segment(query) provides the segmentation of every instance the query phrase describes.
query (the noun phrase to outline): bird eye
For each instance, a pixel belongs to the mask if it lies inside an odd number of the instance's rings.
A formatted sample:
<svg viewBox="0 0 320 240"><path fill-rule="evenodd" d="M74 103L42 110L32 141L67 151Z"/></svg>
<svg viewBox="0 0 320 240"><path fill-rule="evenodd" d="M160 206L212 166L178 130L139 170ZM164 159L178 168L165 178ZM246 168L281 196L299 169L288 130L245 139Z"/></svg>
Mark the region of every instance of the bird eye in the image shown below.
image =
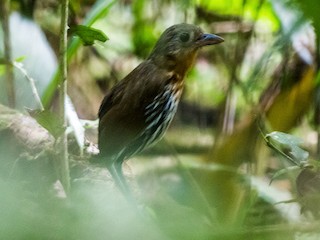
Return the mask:
<svg viewBox="0 0 320 240"><path fill-rule="evenodd" d="M180 40L183 42L187 42L188 41L190 37L189 33L182 33L180 36Z"/></svg>

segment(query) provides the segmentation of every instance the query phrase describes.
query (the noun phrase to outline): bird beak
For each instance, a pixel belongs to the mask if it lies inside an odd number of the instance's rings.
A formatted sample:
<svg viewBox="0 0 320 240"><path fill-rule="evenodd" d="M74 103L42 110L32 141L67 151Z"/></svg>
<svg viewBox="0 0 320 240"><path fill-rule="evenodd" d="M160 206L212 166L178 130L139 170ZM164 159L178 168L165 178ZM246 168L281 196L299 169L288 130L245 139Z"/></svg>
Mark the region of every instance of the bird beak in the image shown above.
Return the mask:
<svg viewBox="0 0 320 240"><path fill-rule="evenodd" d="M221 37L217 35L213 34L209 34L205 33L206 34L202 34L200 38L197 41L199 45L200 43L200 46L212 45L217 44L224 42L224 39Z"/></svg>

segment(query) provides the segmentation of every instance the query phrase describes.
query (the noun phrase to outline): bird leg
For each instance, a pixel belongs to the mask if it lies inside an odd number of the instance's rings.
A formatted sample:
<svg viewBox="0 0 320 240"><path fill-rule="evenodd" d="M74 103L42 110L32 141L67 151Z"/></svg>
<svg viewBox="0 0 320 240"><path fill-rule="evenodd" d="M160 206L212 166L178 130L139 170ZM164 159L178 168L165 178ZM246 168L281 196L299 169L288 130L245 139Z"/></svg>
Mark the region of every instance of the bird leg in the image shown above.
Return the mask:
<svg viewBox="0 0 320 240"><path fill-rule="evenodd" d="M127 200L131 202L135 201L131 190L123 174L122 167L122 161L116 161L114 162L109 167L108 165L108 169L113 178L116 185L122 193L127 199Z"/></svg>

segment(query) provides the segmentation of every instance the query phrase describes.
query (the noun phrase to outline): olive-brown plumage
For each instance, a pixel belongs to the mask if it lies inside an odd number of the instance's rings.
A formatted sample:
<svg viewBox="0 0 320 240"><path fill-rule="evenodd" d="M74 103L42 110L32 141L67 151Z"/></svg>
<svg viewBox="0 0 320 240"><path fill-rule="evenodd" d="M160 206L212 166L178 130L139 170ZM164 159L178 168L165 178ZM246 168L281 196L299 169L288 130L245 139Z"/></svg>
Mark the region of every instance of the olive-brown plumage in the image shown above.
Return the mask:
<svg viewBox="0 0 320 240"><path fill-rule="evenodd" d="M99 147L104 163L108 168L119 186L123 190L127 188L122 173L121 167L124 160L141 151L146 147L161 138L170 124L176 111L177 107L183 88L185 75L192 65L196 56L198 49L204 46L220 43L224 40L217 35L209 34L204 34L199 27L189 24L184 23L171 26L160 37L149 57L123 79L115 85L102 101L99 112Z"/></svg>

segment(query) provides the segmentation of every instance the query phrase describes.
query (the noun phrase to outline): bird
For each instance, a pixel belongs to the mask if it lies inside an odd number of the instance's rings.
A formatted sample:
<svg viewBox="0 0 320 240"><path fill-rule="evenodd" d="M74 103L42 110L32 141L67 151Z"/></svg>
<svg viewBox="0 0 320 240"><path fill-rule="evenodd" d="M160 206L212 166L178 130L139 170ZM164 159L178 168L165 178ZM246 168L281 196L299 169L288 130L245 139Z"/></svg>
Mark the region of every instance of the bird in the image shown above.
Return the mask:
<svg viewBox="0 0 320 240"><path fill-rule="evenodd" d="M192 66L195 60L198 50L205 46L222 43L225 39L215 34L204 33L200 27L192 24L180 23L167 28L161 35L147 59L141 63L125 77L113 86L103 99L98 114L99 119L98 134L98 145L103 165L107 167L113 178L115 183L123 193L128 194L129 188L122 171L122 165L124 161L161 139L168 128L176 112L177 108L184 86L184 79L188 71Z"/></svg>

